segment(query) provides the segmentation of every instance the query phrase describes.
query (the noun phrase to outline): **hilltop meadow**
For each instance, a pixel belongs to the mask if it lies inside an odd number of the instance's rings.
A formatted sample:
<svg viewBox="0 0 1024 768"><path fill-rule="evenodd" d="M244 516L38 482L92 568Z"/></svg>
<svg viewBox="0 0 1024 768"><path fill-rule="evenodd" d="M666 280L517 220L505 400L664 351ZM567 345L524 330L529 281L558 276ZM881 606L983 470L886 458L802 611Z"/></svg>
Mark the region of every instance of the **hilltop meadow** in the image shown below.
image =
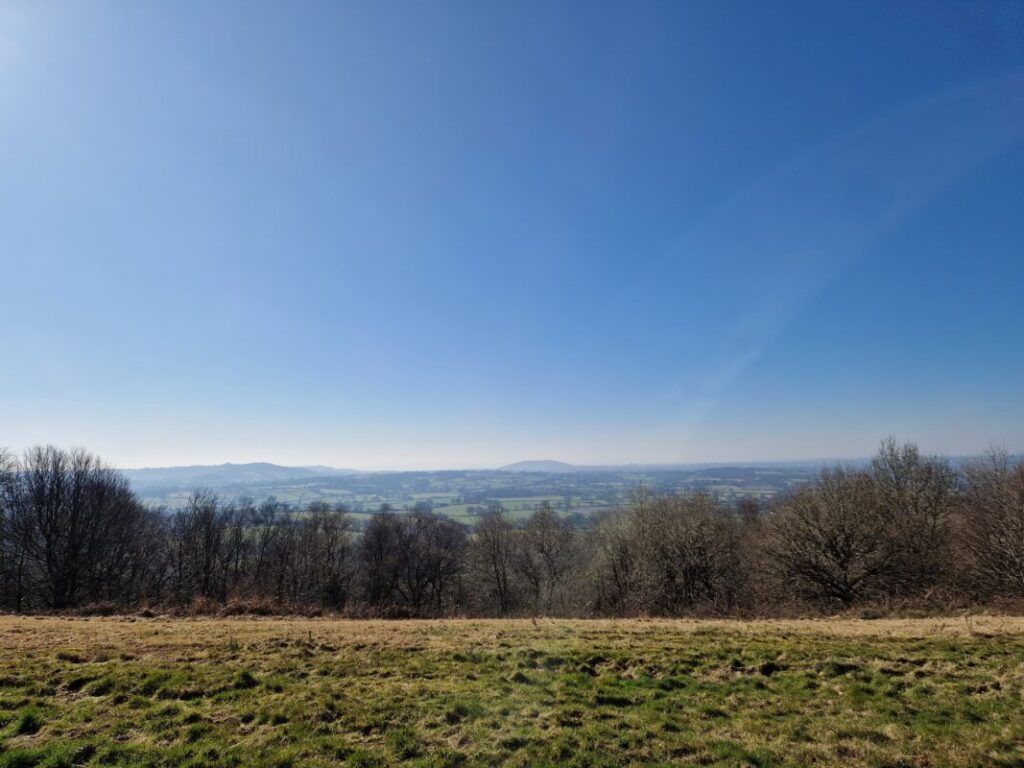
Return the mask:
<svg viewBox="0 0 1024 768"><path fill-rule="evenodd" d="M999 617L911 620L690 621L686 620L511 620L335 621L323 619L215 619L2 617L0 629L0 766L476 766L770 765L927 766L1024 765L1024 619Z"/></svg>

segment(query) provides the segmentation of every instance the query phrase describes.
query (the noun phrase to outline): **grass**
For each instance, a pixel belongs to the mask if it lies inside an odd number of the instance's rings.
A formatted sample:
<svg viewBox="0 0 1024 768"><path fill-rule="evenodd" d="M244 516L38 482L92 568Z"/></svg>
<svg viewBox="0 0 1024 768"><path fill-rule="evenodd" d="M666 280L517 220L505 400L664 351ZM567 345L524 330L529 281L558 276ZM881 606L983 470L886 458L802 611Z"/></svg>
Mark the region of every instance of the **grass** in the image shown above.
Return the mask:
<svg viewBox="0 0 1024 768"><path fill-rule="evenodd" d="M668 621L449 621L395 622L255 619L0 618L0 766L460 766L785 765L926 766L1024 766L1024 619L722 622Z"/></svg>

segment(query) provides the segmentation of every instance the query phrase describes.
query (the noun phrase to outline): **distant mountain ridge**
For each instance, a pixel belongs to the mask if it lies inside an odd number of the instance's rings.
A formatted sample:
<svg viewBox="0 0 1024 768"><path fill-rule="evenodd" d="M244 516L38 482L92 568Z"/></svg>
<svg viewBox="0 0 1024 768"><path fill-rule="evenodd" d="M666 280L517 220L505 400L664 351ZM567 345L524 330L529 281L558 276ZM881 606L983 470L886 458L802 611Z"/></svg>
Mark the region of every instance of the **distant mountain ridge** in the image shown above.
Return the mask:
<svg viewBox="0 0 1024 768"><path fill-rule="evenodd" d="M138 492L143 493L152 489L159 489L208 487L212 488L246 486L254 484L282 482L328 476L345 476L359 474L356 470L331 468L322 466L302 467L288 467L265 462L238 464L228 463L217 465L195 465L175 467L145 468L120 470Z"/></svg>
<svg viewBox="0 0 1024 768"><path fill-rule="evenodd" d="M496 471L515 472L531 472L562 473L577 472L580 468L568 463L552 460L526 460L498 467Z"/></svg>
<svg viewBox="0 0 1024 768"><path fill-rule="evenodd" d="M499 472L564 474L573 473L640 472L666 472L671 471L743 467L767 469L822 467L836 463L848 466L861 466L867 463L868 459L839 459L834 461L824 460L758 461L728 461L706 462L597 464L574 464L553 460L525 460L501 466L494 470Z"/></svg>

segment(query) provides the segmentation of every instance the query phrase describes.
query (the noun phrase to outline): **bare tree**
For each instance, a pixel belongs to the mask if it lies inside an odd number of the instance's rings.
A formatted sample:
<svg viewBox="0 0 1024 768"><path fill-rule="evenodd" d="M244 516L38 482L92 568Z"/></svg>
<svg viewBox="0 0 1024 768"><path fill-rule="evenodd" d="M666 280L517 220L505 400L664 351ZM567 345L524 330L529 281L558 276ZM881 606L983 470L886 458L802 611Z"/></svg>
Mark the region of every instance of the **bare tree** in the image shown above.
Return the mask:
<svg viewBox="0 0 1024 768"><path fill-rule="evenodd" d="M642 489L634 496L631 508L613 510L602 515L596 523L594 534L595 551L590 566L590 574L592 585L596 592L594 604L598 611L611 614L630 613L640 610L638 589L640 557L635 521L639 511L651 501L649 495Z"/></svg>
<svg viewBox="0 0 1024 768"><path fill-rule="evenodd" d="M243 498L233 505L229 505L223 514L224 529L221 558L225 594L232 596L241 596L250 591L250 575L254 538L252 532L256 514L254 505L251 499Z"/></svg>
<svg viewBox="0 0 1024 768"><path fill-rule="evenodd" d="M231 506L222 506L217 496L208 490L197 490L191 494L184 508L175 513L171 522L168 543L168 553L176 598L180 602L188 602L195 597L199 597L222 601L226 599L225 560L225 541L229 518L234 514Z"/></svg>
<svg viewBox="0 0 1024 768"><path fill-rule="evenodd" d="M771 517L766 550L776 571L787 587L795 590L798 595L827 604L849 605L882 584L891 567L893 556L885 514L876 503L870 474L838 468L824 471L816 484L796 491L782 502Z"/></svg>
<svg viewBox="0 0 1024 768"><path fill-rule="evenodd" d="M324 502L313 502L307 509L306 514L294 522L296 543L292 565L295 576L291 580L292 588L287 597L290 602L339 609L344 608L349 598L350 588L355 570L351 521L342 509L333 509Z"/></svg>
<svg viewBox="0 0 1024 768"><path fill-rule="evenodd" d="M658 614L675 614L700 606L712 607L719 603L726 603L727 567L731 562L729 555L734 544L733 535L734 522L723 515L713 498L705 494L684 495L664 497L636 510L634 524L638 541L637 556L639 603L646 612Z"/></svg>
<svg viewBox="0 0 1024 768"><path fill-rule="evenodd" d="M900 446L890 437L884 441L871 466L872 489L878 513L884 518L889 547L892 551L886 586L887 593L894 595L921 594L941 582L950 560L949 541L952 515L958 503L957 478L947 461L934 457L922 457L916 445L909 443Z"/></svg>
<svg viewBox="0 0 1024 768"><path fill-rule="evenodd" d="M270 593L275 582L271 572L272 555L281 531L281 521L287 514L287 507L272 496L252 511L251 537L252 543L250 582L250 590L256 594L266 595Z"/></svg>
<svg viewBox="0 0 1024 768"><path fill-rule="evenodd" d="M477 522L470 548L470 556L473 580L483 595L485 610L504 616L509 614L513 608L516 600L513 565L516 542L515 533L499 504L490 509L486 515Z"/></svg>
<svg viewBox="0 0 1024 768"><path fill-rule="evenodd" d="M41 605L59 610L75 607L89 601L122 598L126 580L137 572L137 540L145 524L145 512L132 493L123 477L105 466L94 456L82 450L66 451L49 446L30 449L15 470L13 482L8 478L6 526L8 539L18 551L19 604L24 605L31 582Z"/></svg>
<svg viewBox="0 0 1024 768"><path fill-rule="evenodd" d="M19 477L20 469L15 456L6 449L0 449L0 590L0 606L9 610L22 611L26 596L26 553L21 532L17 528L15 516L19 501Z"/></svg>
<svg viewBox="0 0 1024 768"><path fill-rule="evenodd" d="M546 614L550 613L557 607L564 607L564 595L562 591L568 576L576 564L575 542L572 528L556 514L548 502L543 502L529 519L519 538L519 544L514 561L515 569L529 587L533 610Z"/></svg>
<svg viewBox="0 0 1024 768"><path fill-rule="evenodd" d="M427 560L427 570L430 587L431 609L438 616L449 608L459 611L464 599L461 578L463 574L468 540L466 529L461 525L451 520L431 514L425 520L422 556Z"/></svg>
<svg viewBox="0 0 1024 768"><path fill-rule="evenodd" d="M611 513L599 522L595 534L596 546L591 571L599 597L596 607L604 613L674 615L695 611L720 613L735 610L746 590L746 573L742 559L742 522L708 495L703 493L656 497L641 488L633 497L630 507Z"/></svg>
<svg viewBox="0 0 1024 768"><path fill-rule="evenodd" d="M963 539L968 559L969 578L976 591L986 598L996 595L1024 596L1024 462L1011 460L1005 451L993 451L986 457L967 466L964 505Z"/></svg>
<svg viewBox="0 0 1024 768"><path fill-rule="evenodd" d="M363 582L362 592L365 602L376 610L387 610L395 601L400 567L399 556L400 524L396 514L387 509L383 509L371 518L364 530L359 549L359 553Z"/></svg>

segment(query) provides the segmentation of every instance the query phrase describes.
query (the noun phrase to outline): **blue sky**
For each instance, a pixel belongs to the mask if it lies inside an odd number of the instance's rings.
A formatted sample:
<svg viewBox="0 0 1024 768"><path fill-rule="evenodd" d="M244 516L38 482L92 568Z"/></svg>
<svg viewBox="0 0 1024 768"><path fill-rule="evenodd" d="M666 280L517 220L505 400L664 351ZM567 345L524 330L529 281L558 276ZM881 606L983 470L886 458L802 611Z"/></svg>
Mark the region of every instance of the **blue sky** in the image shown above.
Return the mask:
<svg viewBox="0 0 1024 768"><path fill-rule="evenodd" d="M539 457L586 463L863 457L889 434L952 455L1024 443L1024 5L1013 2L830 3L42 2L0 4L0 445L85 445L122 467L253 460L373 468L471 467Z"/></svg>

